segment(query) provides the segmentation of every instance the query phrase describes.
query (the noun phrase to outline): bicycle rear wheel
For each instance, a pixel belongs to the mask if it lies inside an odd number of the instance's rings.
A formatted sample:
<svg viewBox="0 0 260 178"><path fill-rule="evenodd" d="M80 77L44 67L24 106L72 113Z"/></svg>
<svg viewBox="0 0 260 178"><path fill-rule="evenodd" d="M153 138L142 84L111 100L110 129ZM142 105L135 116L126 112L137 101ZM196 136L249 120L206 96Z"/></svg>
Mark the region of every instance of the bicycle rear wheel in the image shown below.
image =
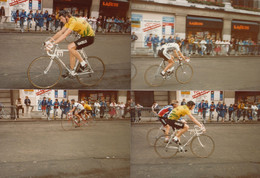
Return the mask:
<svg viewBox="0 0 260 178"><path fill-rule="evenodd" d="M184 64L179 65L176 70L175 73L176 80L180 83L185 84L183 83L187 83L192 79L193 73L193 69L191 65L186 63L182 63Z"/></svg>
<svg viewBox="0 0 260 178"><path fill-rule="evenodd" d="M144 75L145 81L148 85L155 87L160 86L162 85L164 81L163 76L159 73L161 73L162 70L163 72L163 68L158 65L153 65L151 66L146 70Z"/></svg>
<svg viewBox="0 0 260 178"><path fill-rule="evenodd" d="M93 86L99 83L102 79L104 75L105 71L105 66L103 62L100 58L93 56L91 56L87 59L89 63L91 68L93 71L93 73L87 73L83 71L82 73L78 73L77 78L78 82L85 86Z"/></svg>
<svg viewBox="0 0 260 178"><path fill-rule="evenodd" d="M202 134L202 135L197 136L193 138L190 145L191 151L194 155L198 157L205 158L209 157L214 151L215 147L215 144L213 140L210 136Z"/></svg>
<svg viewBox="0 0 260 178"><path fill-rule="evenodd" d="M157 155L162 158L170 158L176 155L178 150L178 145L175 143L171 141L169 142L171 143L165 143L165 137L168 136L169 139L171 136L172 135L163 135L156 139L154 146L154 149Z"/></svg>
<svg viewBox="0 0 260 178"><path fill-rule="evenodd" d="M154 146L154 144L157 138L158 138L162 135L161 134L165 133L160 129L156 128L153 128L151 129L147 132L146 139L148 143L150 146Z"/></svg>
<svg viewBox="0 0 260 178"><path fill-rule="evenodd" d="M54 59L52 59L48 56L42 56L33 60L29 66L27 70L27 75L30 82L34 87L41 88L50 88L56 85L57 84L61 77L62 71L62 69L59 63Z"/></svg>
<svg viewBox="0 0 260 178"><path fill-rule="evenodd" d="M75 126L73 117L67 117L61 120L61 124L62 128L66 131L70 130Z"/></svg>
<svg viewBox="0 0 260 178"><path fill-rule="evenodd" d="M137 73L137 69L135 65L132 63L131 64L131 80L132 80L136 77Z"/></svg>

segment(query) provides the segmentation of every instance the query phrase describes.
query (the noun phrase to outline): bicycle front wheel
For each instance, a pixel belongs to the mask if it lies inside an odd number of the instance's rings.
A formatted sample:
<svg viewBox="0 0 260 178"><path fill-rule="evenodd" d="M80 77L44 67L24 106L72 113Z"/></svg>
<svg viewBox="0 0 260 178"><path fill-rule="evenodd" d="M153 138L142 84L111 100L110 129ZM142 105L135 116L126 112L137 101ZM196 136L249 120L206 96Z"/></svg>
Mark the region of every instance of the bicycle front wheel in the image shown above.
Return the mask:
<svg viewBox="0 0 260 178"><path fill-rule="evenodd" d="M153 65L151 66L146 70L144 75L145 81L147 84L153 87L161 86L163 84L164 80L162 75L160 74L163 70L163 68L158 65Z"/></svg>
<svg viewBox="0 0 260 178"><path fill-rule="evenodd" d="M154 144L154 149L157 155L162 158L170 158L176 155L179 148L178 149L178 145L171 141L169 142L171 143L165 142L165 137L167 136L169 138L172 136L170 135L161 135L161 136L157 138Z"/></svg>
<svg viewBox="0 0 260 178"><path fill-rule="evenodd" d="M191 151L194 155L198 157L205 158L209 157L214 151L215 147L215 144L213 140L210 136L203 134L198 136L197 136L193 138L190 145Z"/></svg>
<svg viewBox="0 0 260 178"><path fill-rule="evenodd" d="M71 130L75 125L74 126L74 122L73 118L69 117L67 117L61 120L61 127L66 131Z"/></svg>
<svg viewBox="0 0 260 178"><path fill-rule="evenodd" d="M137 73L137 69L135 65L132 63L131 64L131 80L132 80L136 77Z"/></svg>
<svg viewBox="0 0 260 178"><path fill-rule="evenodd" d="M193 73L193 69L191 65L186 63L182 63L184 64L178 66L175 73L176 80L180 83L185 84L183 83L187 83L192 79Z"/></svg>
<svg viewBox="0 0 260 178"><path fill-rule="evenodd" d="M160 129L156 128L153 128L151 129L147 132L146 139L148 143L150 146L154 146L154 144L157 138L158 138L162 135L161 134L165 133Z"/></svg>
<svg viewBox="0 0 260 178"><path fill-rule="evenodd" d="M93 73L87 73L83 71L82 73L78 73L77 78L78 82L85 86L93 86L99 83L102 79L104 75L105 71L105 66L103 62L100 58L93 56L91 56L87 59L90 65L89 67L92 69Z"/></svg>
<svg viewBox="0 0 260 178"><path fill-rule="evenodd" d="M37 58L32 61L27 70L27 75L30 82L34 87L41 88L50 88L56 85L60 79L61 78L62 70L62 69L59 63L55 59L51 59L51 58L47 56L43 56Z"/></svg>

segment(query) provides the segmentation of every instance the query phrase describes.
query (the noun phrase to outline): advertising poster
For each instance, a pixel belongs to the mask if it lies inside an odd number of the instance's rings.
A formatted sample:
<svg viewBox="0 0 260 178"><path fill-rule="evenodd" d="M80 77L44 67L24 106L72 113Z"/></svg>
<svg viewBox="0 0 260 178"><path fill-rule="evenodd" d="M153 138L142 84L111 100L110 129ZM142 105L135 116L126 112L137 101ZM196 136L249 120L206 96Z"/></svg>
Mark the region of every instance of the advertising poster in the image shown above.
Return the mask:
<svg viewBox="0 0 260 178"><path fill-rule="evenodd" d="M140 33L142 32L141 29L141 23L143 16L140 14L132 14L131 17L131 31L136 33Z"/></svg>
<svg viewBox="0 0 260 178"><path fill-rule="evenodd" d="M142 30L144 37L144 43L146 46L146 42L145 42L147 38L148 38L150 34L153 34L154 37L155 34L158 35L160 39L160 37L162 33L162 24L160 20L145 19L144 21L143 19L142 26Z"/></svg>
<svg viewBox="0 0 260 178"><path fill-rule="evenodd" d="M165 35L174 35L174 17L168 17L164 16L162 19L162 34Z"/></svg>

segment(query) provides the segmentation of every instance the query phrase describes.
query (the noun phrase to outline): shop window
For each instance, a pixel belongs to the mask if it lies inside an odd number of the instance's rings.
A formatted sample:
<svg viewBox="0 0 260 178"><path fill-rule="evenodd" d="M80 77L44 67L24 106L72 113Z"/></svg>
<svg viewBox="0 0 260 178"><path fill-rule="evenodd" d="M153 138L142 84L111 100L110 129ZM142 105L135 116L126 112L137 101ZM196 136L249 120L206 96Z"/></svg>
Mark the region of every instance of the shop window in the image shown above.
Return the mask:
<svg viewBox="0 0 260 178"><path fill-rule="evenodd" d="M152 91L136 91L134 92L135 96L135 101L136 105L138 103L143 106L146 107L151 107L153 105L154 99L154 92Z"/></svg>

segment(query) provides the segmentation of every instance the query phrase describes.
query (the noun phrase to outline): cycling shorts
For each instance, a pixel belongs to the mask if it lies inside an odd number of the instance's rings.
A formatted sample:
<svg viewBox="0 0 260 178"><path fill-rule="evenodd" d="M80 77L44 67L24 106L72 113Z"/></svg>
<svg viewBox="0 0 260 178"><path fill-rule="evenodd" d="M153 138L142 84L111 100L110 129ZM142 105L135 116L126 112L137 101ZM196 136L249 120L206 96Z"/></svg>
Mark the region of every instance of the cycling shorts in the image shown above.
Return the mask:
<svg viewBox="0 0 260 178"><path fill-rule="evenodd" d="M184 127L184 123L180 121L176 120L172 120L168 119L167 122L167 124L171 126L173 129L174 131L175 127L177 129L183 129Z"/></svg>
<svg viewBox="0 0 260 178"><path fill-rule="evenodd" d="M171 57L167 52L166 54L164 50L166 49L162 48L158 51L158 56L161 57L166 61L169 61L167 60L171 59ZM165 56L166 55L168 56Z"/></svg>
<svg viewBox="0 0 260 178"><path fill-rule="evenodd" d="M169 120L165 117L159 117L159 121L164 125L162 126L166 126L167 124L167 120Z"/></svg>
<svg viewBox="0 0 260 178"><path fill-rule="evenodd" d="M83 114L85 111L85 109L84 109L80 111L79 110L78 115L79 115Z"/></svg>
<svg viewBox="0 0 260 178"><path fill-rule="evenodd" d="M76 41L74 42L76 46L77 51L78 50L88 46L92 44L93 42L94 44L94 36L85 36L87 37L82 37Z"/></svg>

